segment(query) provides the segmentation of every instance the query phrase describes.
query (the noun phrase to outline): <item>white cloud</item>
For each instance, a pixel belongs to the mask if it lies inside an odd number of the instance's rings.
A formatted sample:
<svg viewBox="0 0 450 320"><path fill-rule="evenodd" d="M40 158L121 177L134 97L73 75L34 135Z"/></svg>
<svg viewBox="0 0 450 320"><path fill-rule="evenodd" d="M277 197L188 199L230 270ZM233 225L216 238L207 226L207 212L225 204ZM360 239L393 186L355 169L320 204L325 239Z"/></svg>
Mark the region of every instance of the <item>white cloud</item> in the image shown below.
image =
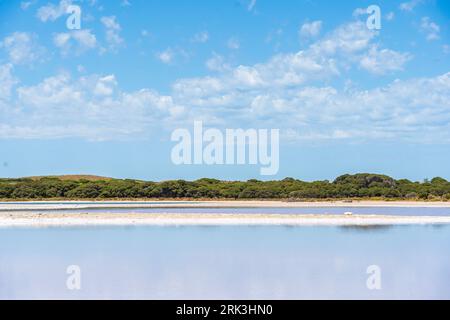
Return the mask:
<svg viewBox="0 0 450 320"><path fill-rule="evenodd" d="M278 54L265 63L258 64L251 66L239 66L233 69L224 69L222 74L216 77L209 77L189 79L182 79L175 82L174 87L178 94L187 96L191 95L216 94L232 90L280 88L303 85L316 81L330 79L339 75L352 64L363 65L364 69L381 74L385 72L400 70L408 56L391 50L375 49L371 43L377 33L367 29L362 22L355 22L340 27L312 45L306 50L288 54ZM215 67L217 59L210 61L210 66ZM391 58L394 61L386 61Z"/></svg>
<svg viewBox="0 0 450 320"><path fill-rule="evenodd" d="M367 54L361 59L360 63L361 67L372 73L381 75L390 72L403 70L404 64L412 58L410 54L406 53L401 53L388 49L380 49L375 46L373 46Z"/></svg>
<svg viewBox="0 0 450 320"><path fill-rule="evenodd" d="M120 24L116 21L116 17L114 16L105 16L101 18L102 25L103 24L106 29L106 40L109 46L109 50L116 51L119 47L123 45L124 41L124 40L120 35L121 28Z"/></svg>
<svg viewBox="0 0 450 320"><path fill-rule="evenodd" d="M169 64L173 62L174 57L174 53L172 49L171 48L167 48L167 49L157 54L157 58L162 62L165 64Z"/></svg>
<svg viewBox="0 0 450 320"><path fill-rule="evenodd" d="M441 37L439 35L440 31L440 27L435 22L431 21L429 17L423 17L421 20L420 28L422 32L426 33L426 37L428 41L437 40Z"/></svg>
<svg viewBox="0 0 450 320"><path fill-rule="evenodd" d="M56 46L60 48L63 48L69 45L69 40L70 42L71 37L70 33L57 33L59 34L55 34L53 38L53 41Z"/></svg>
<svg viewBox="0 0 450 320"><path fill-rule="evenodd" d="M356 18L362 15L367 15L367 9L365 8L356 8L353 12L352 16Z"/></svg>
<svg viewBox="0 0 450 320"><path fill-rule="evenodd" d="M187 52L182 48L178 47L172 48L173 47L168 47L168 48L162 51L156 53L155 56L157 59L163 63L168 65L175 64L175 62L179 62L181 60L187 61L188 60L190 56L188 52Z"/></svg>
<svg viewBox="0 0 450 320"><path fill-rule="evenodd" d="M41 7L37 10L37 16L42 22L53 21L57 20L60 17L66 14L67 8L72 4L72 0L61 0L58 5L55 5L51 3Z"/></svg>
<svg viewBox="0 0 450 320"><path fill-rule="evenodd" d="M193 39L192 40L193 42L202 43L206 43L209 39L209 33L207 31L203 31L194 35Z"/></svg>
<svg viewBox="0 0 450 320"><path fill-rule="evenodd" d="M400 139L418 142L435 142L450 143L450 133L446 129L450 124L450 73L433 78L426 78L403 81L397 80L387 86L370 90L361 90L343 91L327 86L323 87L303 86L291 89L287 88L275 88L271 90L238 90L209 95L206 89L201 97L200 92L190 97L182 95L174 101L183 101L188 110L195 110L193 117L208 119L218 125L226 125L230 123L244 123L250 127L279 127L281 123L285 131L295 132L296 141L324 139L348 139L359 140L382 139ZM210 88L214 87L214 80L210 79Z"/></svg>
<svg viewBox="0 0 450 320"><path fill-rule="evenodd" d="M20 4L21 9L23 10L27 10L33 5L36 3L36 0L31 0L33 1L22 1Z"/></svg>
<svg viewBox="0 0 450 320"><path fill-rule="evenodd" d="M48 138L79 137L92 140L117 139L133 136L145 137L149 130L159 130L180 125L181 117L187 126L193 119L207 119L211 124L224 125L243 123L248 126L282 127L283 136L297 141L330 139L339 140L401 139L424 143L432 142L450 143L450 135L447 129L450 124L450 72L440 76L402 81L397 80L386 86L369 90L339 90L330 86L306 86L274 88L270 91L251 88L246 90L230 88L219 93L222 83L210 77L208 87L203 83L194 89L198 91L189 95L183 94L182 89L175 87L171 96L163 96L149 89L127 92L120 91L115 75L103 76L92 75L75 79L66 74L48 78L34 86L23 86L18 88L16 97L10 105L14 110L13 116L8 118L8 122L0 121L0 135L4 138ZM243 82L257 81L257 77L241 67ZM11 78L10 67L0 68L0 79Z"/></svg>
<svg viewBox="0 0 450 320"><path fill-rule="evenodd" d="M149 129L173 122L184 112L182 107L175 104L170 96L162 96L152 90L144 89L133 92L123 92L118 89L117 82L114 75L104 76L92 75L74 79L69 75L64 73L48 78L33 86L23 86L18 88L15 97L10 103L10 109L14 109L6 123L4 116L0 118L0 137L5 138L44 138L48 139L70 137L78 137L93 140L118 139L148 133ZM0 109L3 116L5 112Z"/></svg>
<svg viewBox="0 0 450 320"><path fill-rule="evenodd" d="M230 38L227 42L228 49L229 48L233 50L236 50L240 48L240 43L238 39L234 37Z"/></svg>
<svg viewBox="0 0 450 320"><path fill-rule="evenodd" d="M7 64L3 65L0 65L0 100L4 100L9 98L10 97L12 88L18 83L18 80L12 75L13 65L11 64Z"/></svg>
<svg viewBox="0 0 450 320"><path fill-rule="evenodd" d="M385 17L387 21L391 21L394 20L395 16L395 13L394 12L390 12L388 13L387 13Z"/></svg>
<svg viewBox="0 0 450 320"><path fill-rule="evenodd" d="M38 44L37 37L36 35L24 32L15 32L9 36L5 37L1 43L0 41L0 48L3 48L7 53L9 57L11 63L16 64L29 64L40 60L44 57L45 49Z"/></svg>
<svg viewBox="0 0 450 320"><path fill-rule="evenodd" d="M387 138L395 135L394 128L391 132L375 127L369 130L353 125L354 120L363 122L365 112L370 112L373 117L363 123L368 127L384 113L394 112L395 108L391 110L389 94L383 95L386 90L395 95L399 95L401 86L396 82L390 87L371 91L367 97L364 91L340 91L332 87L316 87L317 83L338 76L342 77L353 65L369 72L380 75L401 70L406 62L412 57L408 54L382 48L374 42L377 33L366 29L362 22L354 22L340 27L313 44L307 49L296 53L275 55L265 63L248 66L220 68L223 59L219 56L215 56L206 63L209 68L220 72L218 76L211 76L177 80L173 87L173 100L181 103L197 117L220 124L226 119L226 123L243 123L254 126L262 125L276 126L281 123L288 128L299 128L303 135L307 132L306 136L339 139L382 137ZM398 107L406 108L415 98L403 95L404 101L398 101ZM384 100L380 103L375 101L382 93ZM443 90L436 86L436 93ZM448 76L441 78L447 81ZM362 101L364 96L368 101Z"/></svg>
<svg viewBox="0 0 450 320"><path fill-rule="evenodd" d="M422 3L424 1L422 0L412 0L408 2L404 2L400 4L399 9L402 11L413 11L415 7Z"/></svg>
<svg viewBox="0 0 450 320"><path fill-rule="evenodd" d="M209 59L207 60L205 64L208 69L212 71L217 71L222 72L230 69L230 65L226 63L224 57L215 53L213 53L213 56Z"/></svg>
<svg viewBox="0 0 450 320"><path fill-rule="evenodd" d="M114 75L109 75L98 79L98 80L95 87L94 92L95 95L100 96L110 96L114 93L115 89L117 86L117 82Z"/></svg>
<svg viewBox="0 0 450 320"><path fill-rule="evenodd" d="M0 119L0 137L40 138L80 137L87 139L113 139L148 135L153 131L169 130L180 125L191 125L193 119L204 120L210 125L282 128L283 136L300 141L315 139L363 140L378 139L401 139L424 143L431 140L450 144L450 73L434 77L395 81L388 85L368 90L344 87L333 87L330 80L344 79L350 70L380 74L401 70L410 55L383 48L376 41L377 33L366 29L361 21L339 27L302 51L275 55L263 63L232 67L226 64L223 57L216 54L206 63L208 68L217 72L215 76L181 79L174 83L170 95L161 95L148 88L131 92L120 91L119 82L114 75L91 75L73 79L67 73L48 78L34 86L21 86L15 91L12 84L5 87L10 94L9 103L12 116L6 117L2 108ZM173 60L173 49L170 53L158 57L169 63ZM11 69L6 68L4 79L10 79Z"/></svg>
<svg viewBox="0 0 450 320"><path fill-rule="evenodd" d="M353 12L353 17L358 18L361 16L367 16L369 13L366 11L369 9L365 8L356 8ZM389 11L384 17L387 21L391 21L395 18L395 14L393 11Z"/></svg>
<svg viewBox="0 0 450 320"><path fill-rule="evenodd" d="M87 50L95 48L97 45L97 40L95 35L91 33L90 29L84 29L80 30L74 30L67 33L59 33L54 35L53 39L54 45L61 49L62 54L68 54L72 52L75 54L79 54ZM75 46L72 45L75 44Z"/></svg>
<svg viewBox="0 0 450 320"><path fill-rule="evenodd" d="M96 45L96 39L95 35L93 35L89 29L82 29L84 30L79 30L72 32L72 36L79 44L82 48L94 48Z"/></svg>
<svg viewBox="0 0 450 320"><path fill-rule="evenodd" d="M308 23L304 23L300 28L299 33L301 37L306 38L317 37L320 33L322 25L322 21L315 21Z"/></svg>
<svg viewBox="0 0 450 320"><path fill-rule="evenodd" d="M227 91L210 94L209 88L216 90L223 84L210 77L208 89L204 84L194 88L198 92L190 95L182 94L181 88L174 88L172 96L162 96L152 90L144 89L132 92L119 91L116 78L112 75L100 77L95 75L73 79L65 73L48 79L34 86L22 86L17 91L17 98L12 105L18 106L13 117L9 117L7 123L0 122L0 135L5 138L48 138L79 137L92 140L117 139L133 136L140 136L152 129L156 131L180 125L182 115L186 126L194 119L206 119L210 124L219 125L242 123L248 126L282 127L283 137L298 141L313 140L341 140L402 139L417 142L432 142L450 143L450 135L447 129L450 124L450 72L437 77L416 79L404 81L397 80L386 86L369 90L339 90L330 86L307 86L275 88L271 90L235 90L229 87Z"/></svg>
<svg viewBox="0 0 450 320"><path fill-rule="evenodd" d="M324 39L320 40L312 45L310 50L319 55L333 55L337 53L350 54L360 52L368 48L371 41L376 37L377 33L376 31L369 30L363 22L358 21L352 23L346 24L339 27L327 35Z"/></svg>
<svg viewBox="0 0 450 320"><path fill-rule="evenodd" d="M105 16L101 18L101 20L102 24L108 29L116 31L120 31L121 29L121 27L119 23L117 23L116 18L115 16Z"/></svg>

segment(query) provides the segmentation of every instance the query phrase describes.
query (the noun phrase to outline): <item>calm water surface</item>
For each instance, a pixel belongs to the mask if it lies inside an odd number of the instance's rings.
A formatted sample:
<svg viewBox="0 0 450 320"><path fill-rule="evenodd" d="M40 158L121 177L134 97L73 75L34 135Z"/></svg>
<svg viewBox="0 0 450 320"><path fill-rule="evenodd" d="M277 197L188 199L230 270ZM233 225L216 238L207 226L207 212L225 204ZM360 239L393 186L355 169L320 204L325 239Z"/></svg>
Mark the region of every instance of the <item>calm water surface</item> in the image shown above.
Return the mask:
<svg viewBox="0 0 450 320"><path fill-rule="evenodd" d="M56 205L60 206L71 205L93 205L100 206L123 205L128 205L126 204L135 205L160 205L181 204L192 204L191 201L149 201L142 202L136 201L72 201L74 202L68 201L64 201L60 202L56 201L50 201L44 202L46 201L32 202L22 202L0 202L1 205L31 205L29 206L38 205ZM201 201L196 203L202 203Z"/></svg>
<svg viewBox="0 0 450 320"><path fill-rule="evenodd" d="M248 214L320 214L339 215L349 211L359 215L373 214L403 216L450 216L450 207L366 207L362 206L358 207L301 207L289 208L283 207L263 208L260 207L236 208L231 207L217 208L204 207L198 208L117 208L111 207L111 203L101 203L101 207L97 208L79 209L68 209L63 207L68 203L64 203L61 207L49 210L37 209L33 210L43 212L57 212L63 214L96 213L146 213L150 214L161 213L194 213L217 214L237 214L239 213ZM23 209L3 209L2 211L20 211ZM172 204L173 202L155 203L153 204ZM83 203L87 205L95 203ZM144 203L133 203L138 205ZM119 203L123 205L128 203Z"/></svg>
<svg viewBox="0 0 450 320"><path fill-rule="evenodd" d="M349 211L354 213L363 215L368 214L393 215L406 216L450 216L450 208L436 208L425 207L421 208L401 207L312 207L302 207L290 208L282 207L276 208L163 208L140 208L126 209L120 208L79 210L63 210L62 213L74 213L89 212L98 213L99 211L113 213L128 213L132 212L139 213L194 213L217 214L301 214L319 214L340 215Z"/></svg>
<svg viewBox="0 0 450 320"><path fill-rule="evenodd" d="M0 229L0 299L50 299L91 299L95 298L136 299L340 299L356 298L365 299L450 299L450 226L417 226L360 228L338 227L121 227L22 229ZM66 288L66 267L77 264L81 269L81 291L71 291ZM367 277L366 270L369 265L378 265L381 269L382 290L369 290L366 285Z"/></svg>

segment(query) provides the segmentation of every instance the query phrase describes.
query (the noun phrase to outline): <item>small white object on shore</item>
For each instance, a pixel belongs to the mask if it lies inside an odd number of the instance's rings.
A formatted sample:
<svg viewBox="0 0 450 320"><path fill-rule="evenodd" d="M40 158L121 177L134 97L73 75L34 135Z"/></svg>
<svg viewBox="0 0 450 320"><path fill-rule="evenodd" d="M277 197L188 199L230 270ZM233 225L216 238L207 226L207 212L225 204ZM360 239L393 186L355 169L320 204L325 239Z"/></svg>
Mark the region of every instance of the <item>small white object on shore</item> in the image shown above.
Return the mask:
<svg viewBox="0 0 450 320"><path fill-rule="evenodd" d="M352 216L354 214L351 212L345 212L344 215L348 216Z"/></svg>

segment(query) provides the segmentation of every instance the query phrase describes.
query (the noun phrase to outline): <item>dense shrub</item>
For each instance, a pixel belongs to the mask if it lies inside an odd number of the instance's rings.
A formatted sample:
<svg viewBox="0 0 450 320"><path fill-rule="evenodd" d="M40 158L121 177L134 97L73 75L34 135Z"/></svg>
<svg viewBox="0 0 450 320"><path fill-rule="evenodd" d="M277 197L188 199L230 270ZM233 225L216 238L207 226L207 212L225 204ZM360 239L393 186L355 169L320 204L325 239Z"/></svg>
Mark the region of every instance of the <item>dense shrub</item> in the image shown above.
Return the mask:
<svg viewBox="0 0 450 320"><path fill-rule="evenodd" d="M245 182L239 181L222 181L214 179L202 179L195 181L186 181L182 180L158 182L149 182L134 180L119 180L115 179L91 180L84 179L74 180L62 180L58 178L22 179L0 179L0 199L90 199L135 198L196 198L257 199L331 199L364 198L409 199L436 200L450 200L450 182L442 178L437 177L423 182L413 182L405 179L397 180L385 175L369 174L341 175L334 182L326 181L307 182L291 178L287 178L280 181L261 181L253 179Z"/></svg>

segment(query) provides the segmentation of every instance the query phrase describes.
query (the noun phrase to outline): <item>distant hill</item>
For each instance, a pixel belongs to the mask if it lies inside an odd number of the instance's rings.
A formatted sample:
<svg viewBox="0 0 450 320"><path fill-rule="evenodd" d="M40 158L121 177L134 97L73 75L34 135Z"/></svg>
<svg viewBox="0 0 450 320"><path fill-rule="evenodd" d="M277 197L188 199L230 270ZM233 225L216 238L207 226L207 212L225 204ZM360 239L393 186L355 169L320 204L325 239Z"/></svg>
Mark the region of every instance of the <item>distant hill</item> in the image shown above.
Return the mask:
<svg viewBox="0 0 450 320"><path fill-rule="evenodd" d="M59 179L63 181L77 181L81 180L94 181L108 181L115 180L114 178L98 176L94 175L57 175L53 176L41 176L25 177L34 181L38 181L45 178L52 178Z"/></svg>

